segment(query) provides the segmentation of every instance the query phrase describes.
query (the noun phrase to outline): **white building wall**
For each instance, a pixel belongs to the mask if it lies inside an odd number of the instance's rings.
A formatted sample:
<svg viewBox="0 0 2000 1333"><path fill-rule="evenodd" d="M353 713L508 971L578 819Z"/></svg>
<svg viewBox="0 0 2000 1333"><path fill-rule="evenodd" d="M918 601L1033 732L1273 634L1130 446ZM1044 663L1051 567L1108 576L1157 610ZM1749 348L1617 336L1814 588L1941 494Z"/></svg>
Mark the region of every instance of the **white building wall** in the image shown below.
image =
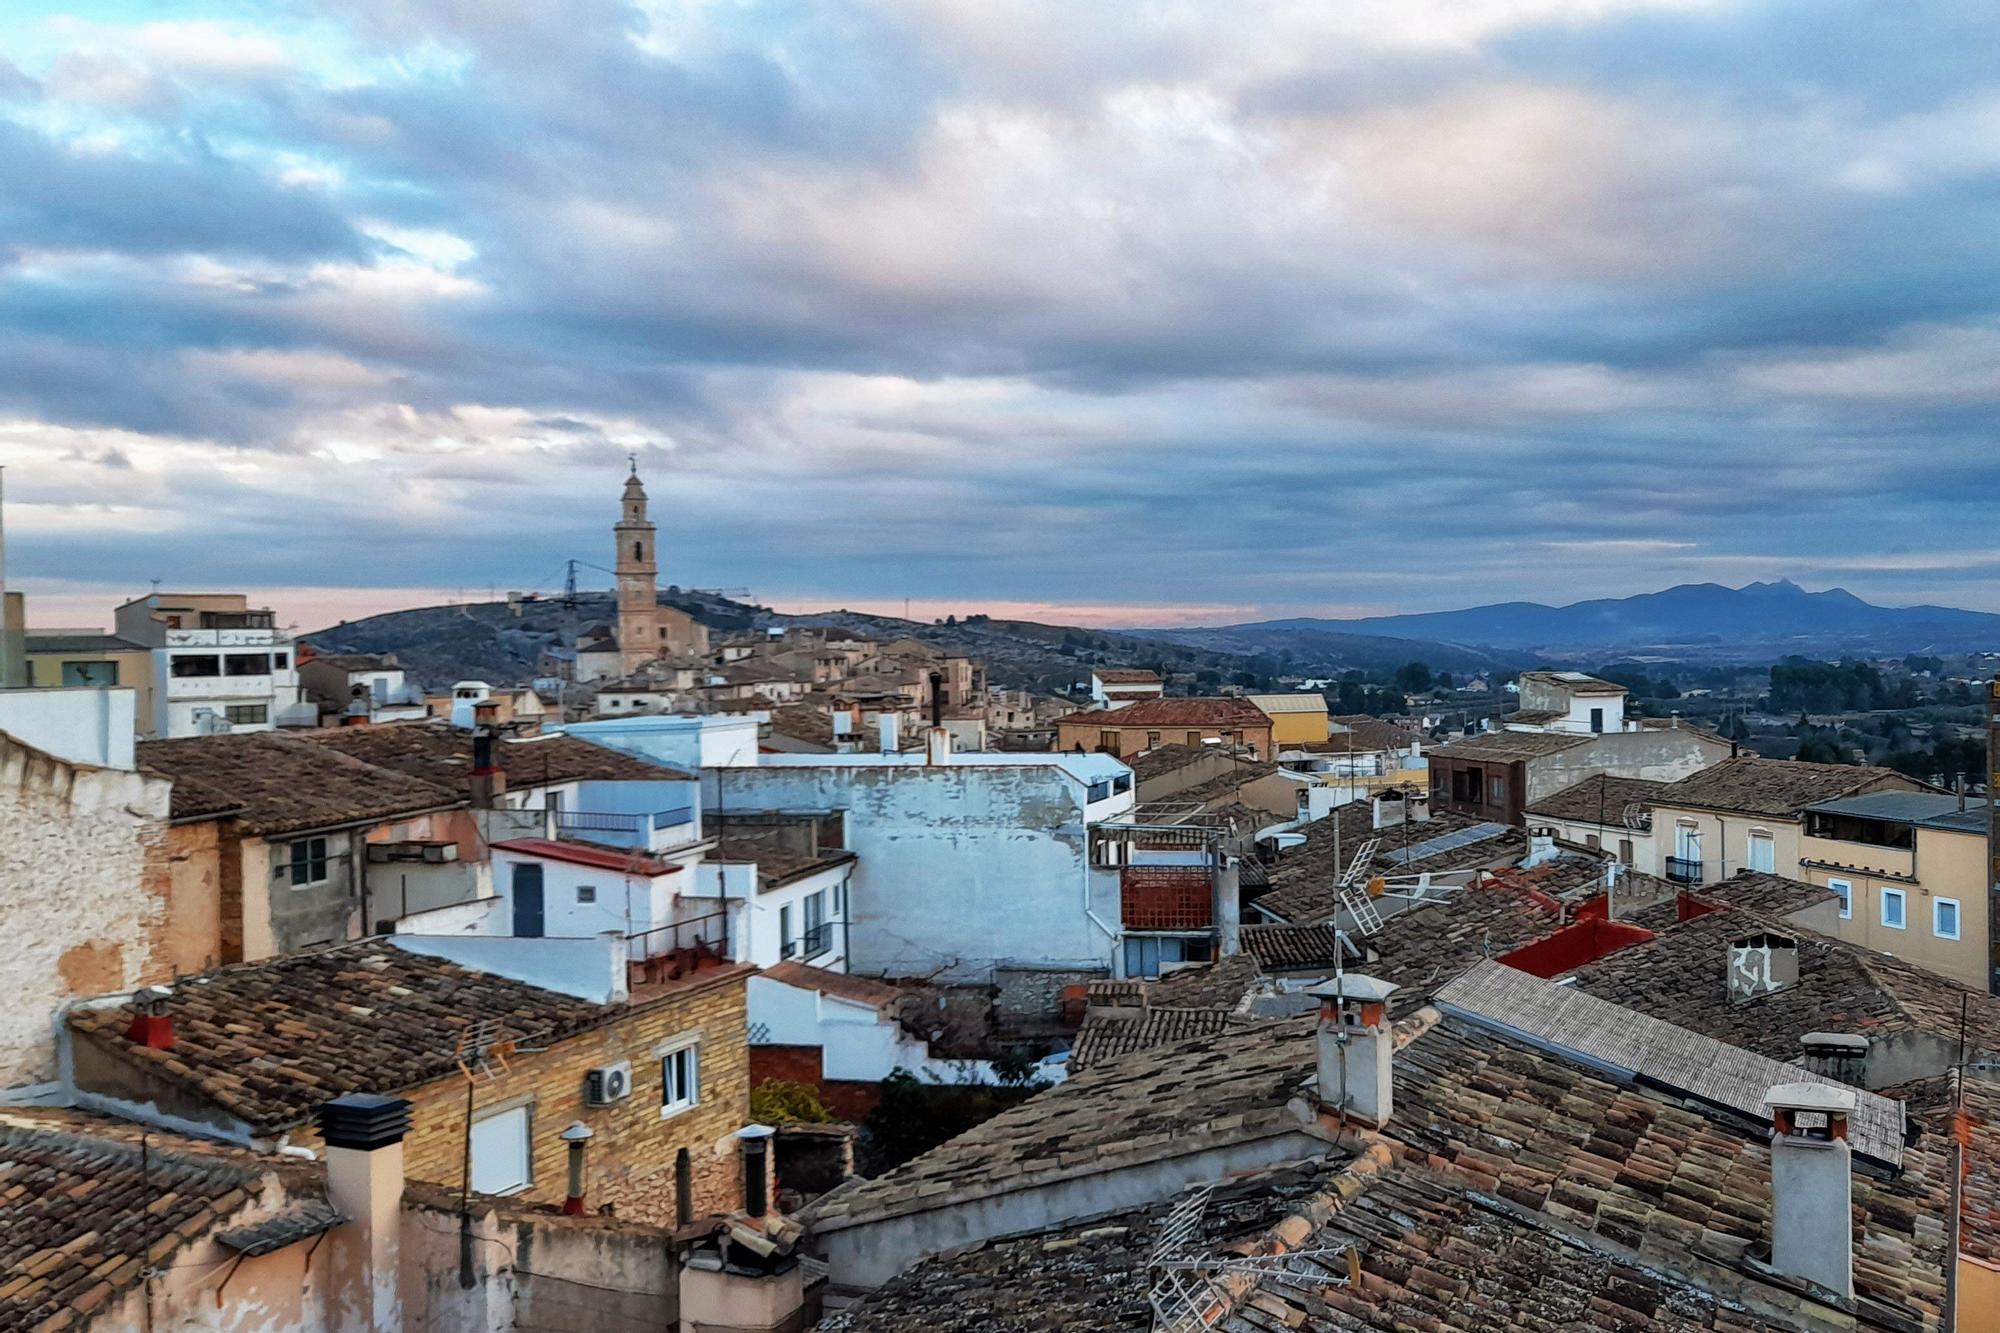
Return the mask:
<svg viewBox="0 0 2000 1333"><path fill-rule="evenodd" d="M783 766L730 769L726 777L729 806L771 810L840 810L846 813L846 845L858 855L850 891L849 967L856 972L883 975L937 974L952 978L986 978L997 963L1086 970L1111 967L1116 945L1116 901L1094 921L1089 906L1085 786L1053 764L814 763L857 756L782 756ZM1107 818L1130 811L1131 795L1097 803ZM704 773L704 796L712 802L716 774Z"/></svg>
<svg viewBox="0 0 2000 1333"><path fill-rule="evenodd" d="M847 972L847 901L853 862L845 863L764 892L757 889L755 867L747 863L703 862L683 892L709 900L729 900L732 953L736 960L767 968L785 960L782 945L782 908L791 907L794 938L804 938L806 900L816 893L824 893L832 947L830 952L794 959L830 971Z"/></svg>
<svg viewBox="0 0 2000 1333"><path fill-rule="evenodd" d="M65 687L61 688L16 688L0 691L0 732L68 763L131 771L135 761L136 690L128 687L93 688Z"/></svg>
<svg viewBox="0 0 2000 1333"><path fill-rule="evenodd" d="M816 1046L822 1050L822 1075L828 1080L878 1082L900 1067L922 1079L950 1083L994 1083L990 1062L979 1060L950 1060L931 1057L927 1043L910 1036L894 1019L865 1004L753 975L747 984L747 1018L762 1045Z"/></svg>
<svg viewBox="0 0 2000 1333"><path fill-rule="evenodd" d="M494 892L504 902L511 922L514 865L526 863L543 867L544 935L551 938L583 938L607 932L635 934L669 924L673 920L677 881L688 874L686 870L656 877L625 873L496 847L492 852ZM579 903L579 888L595 889L595 902Z"/></svg>
<svg viewBox="0 0 2000 1333"><path fill-rule="evenodd" d="M756 764L758 757L758 718L751 716L726 715L682 716L663 715L610 718L546 728L550 733L561 732L652 762L686 770Z"/></svg>

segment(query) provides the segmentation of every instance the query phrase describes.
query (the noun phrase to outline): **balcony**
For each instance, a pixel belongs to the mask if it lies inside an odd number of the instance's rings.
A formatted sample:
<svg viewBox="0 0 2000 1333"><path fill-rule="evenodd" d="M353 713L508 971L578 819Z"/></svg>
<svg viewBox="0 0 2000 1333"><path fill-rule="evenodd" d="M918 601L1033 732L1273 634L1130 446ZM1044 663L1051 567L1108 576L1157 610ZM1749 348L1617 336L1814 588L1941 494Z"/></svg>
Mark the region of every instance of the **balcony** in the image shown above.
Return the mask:
<svg viewBox="0 0 2000 1333"><path fill-rule="evenodd" d="M807 928L799 938L786 940L781 943L781 954L784 959L806 962L831 952L834 946L834 923L826 922Z"/></svg>
<svg viewBox="0 0 2000 1333"><path fill-rule="evenodd" d="M707 967L723 966L732 962L727 910L720 910L645 931L625 935L631 986L674 981Z"/></svg>
<svg viewBox="0 0 2000 1333"><path fill-rule="evenodd" d="M1666 872L1665 877L1668 881L1679 884L1700 885L1703 881L1703 864L1702 860L1677 857L1669 857L1666 861Z"/></svg>
<svg viewBox="0 0 2000 1333"><path fill-rule="evenodd" d="M555 817L557 836L641 850L654 850L695 840L693 804L644 813L558 811Z"/></svg>

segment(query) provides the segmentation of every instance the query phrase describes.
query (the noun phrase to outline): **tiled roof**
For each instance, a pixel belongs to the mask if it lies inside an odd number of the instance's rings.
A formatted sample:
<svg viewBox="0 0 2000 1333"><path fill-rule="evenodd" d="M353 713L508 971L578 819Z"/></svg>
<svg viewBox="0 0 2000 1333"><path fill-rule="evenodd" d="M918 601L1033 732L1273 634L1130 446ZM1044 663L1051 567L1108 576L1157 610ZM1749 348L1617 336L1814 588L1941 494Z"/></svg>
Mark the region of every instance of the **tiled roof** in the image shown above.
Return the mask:
<svg viewBox="0 0 2000 1333"><path fill-rule="evenodd" d="M1138 783L1181 769L1217 753L1216 748L1203 746L1190 746L1178 743L1166 743L1152 748L1125 761L1133 772Z"/></svg>
<svg viewBox="0 0 2000 1333"><path fill-rule="evenodd" d="M90 1132L92 1117L68 1113L41 1123L44 1112L0 1112L0 1331L80 1329L91 1323L120 1295L138 1286L147 1270L168 1267L177 1251L241 1211L249 1201L254 1173L219 1156L183 1149L193 1147L175 1136L152 1133L143 1151L135 1135Z"/></svg>
<svg viewBox="0 0 2000 1333"><path fill-rule="evenodd" d="M1136 1016L1116 1017L1099 1012L1088 1013L1074 1040L1068 1066L1071 1075L1136 1051L1146 1050L1191 1038L1219 1034L1246 1021L1223 1009L1148 1008Z"/></svg>
<svg viewBox="0 0 2000 1333"><path fill-rule="evenodd" d="M236 810L243 831L257 836L397 817L456 804L464 798L458 790L400 772L390 771L292 735L260 731L140 742L137 748L138 765L173 780L171 807L174 819L193 819ZM390 728L355 728L355 735Z"/></svg>
<svg viewBox="0 0 2000 1333"><path fill-rule="evenodd" d="M1233 800L1240 787L1270 776L1281 770L1273 763L1236 761L1231 759L1228 770L1202 783L1170 793L1158 799L1168 802L1207 803L1225 799ZM1266 822L1279 822L1283 817L1273 813L1266 816Z"/></svg>
<svg viewBox="0 0 2000 1333"><path fill-rule="evenodd" d="M822 709L808 705L795 704L774 708L771 712L770 726L773 733L808 743L830 745L834 743L833 723L830 715Z"/></svg>
<svg viewBox="0 0 2000 1333"><path fill-rule="evenodd" d="M1329 718L1332 734L1327 742L1308 745L1303 748L1320 752L1343 753L1350 750L1361 751L1400 750L1421 739L1416 732L1373 716L1361 715L1335 715Z"/></svg>
<svg viewBox="0 0 2000 1333"><path fill-rule="evenodd" d="M1713 809L1791 819L1807 806L1881 786L1907 790L1916 788L1914 781L1890 769L1748 757L1727 759L1657 791L1655 806Z"/></svg>
<svg viewBox="0 0 2000 1333"><path fill-rule="evenodd" d="M1326 696L1311 692L1297 692L1281 694L1256 694L1245 696L1252 704L1268 715L1303 713L1312 714L1326 714L1328 710Z"/></svg>
<svg viewBox="0 0 2000 1333"><path fill-rule="evenodd" d="M2000 1085L1963 1074L1954 1074L1952 1086L1962 1100L1957 1134L1963 1146L1964 1179L1961 1194L1960 1251L1990 1266L2000 1266Z"/></svg>
<svg viewBox="0 0 2000 1333"><path fill-rule="evenodd" d="M817 855L768 844L724 838L711 857L716 861L740 863L747 862L756 865L760 891L772 889L856 859L853 851L835 848L824 849Z"/></svg>
<svg viewBox="0 0 2000 1333"><path fill-rule="evenodd" d="M787 960L765 968L758 974L762 978L804 990L816 991L880 1009L892 1007L901 999L903 992L893 985L873 979L811 966Z"/></svg>
<svg viewBox="0 0 2000 1333"><path fill-rule="evenodd" d="M1590 744L1599 738L1590 734L1543 732L1527 732L1502 730L1460 738L1428 751L1434 758L1505 762L1528 760Z"/></svg>
<svg viewBox="0 0 2000 1333"><path fill-rule="evenodd" d="M473 740L471 734L440 719L363 727L320 730L301 734L303 739L385 769L407 774L466 794L472 766ZM689 776L675 769L650 763L588 741L560 734L521 740L503 740L495 751L506 771L510 787L525 787L584 780L670 780Z"/></svg>
<svg viewBox="0 0 2000 1333"><path fill-rule="evenodd" d="M1506 714L1501 720L1503 725L1544 726L1567 716L1566 712L1559 710L1534 710L1518 709L1512 713Z"/></svg>
<svg viewBox="0 0 2000 1333"><path fill-rule="evenodd" d="M1584 780L1531 804L1525 813L1532 816L1625 826L1641 832L1651 831L1652 823L1651 802L1659 791L1670 784L1640 779L1597 775Z"/></svg>
<svg viewBox="0 0 2000 1333"><path fill-rule="evenodd" d="M1966 987L1900 959L1807 930L1767 914L1726 908L1658 929L1653 940L1635 944L1575 969L1579 991L1783 1061L1801 1059L1800 1037L1810 1032L1836 1032L1871 1037L1921 1033L1956 1047L1961 1001L1966 1005L1970 1043L1977 1050L2000 1052L2000 998ZM1741 1004L1731 1004L1727 991L1728 947L1731 940L1761 930L1774 930L1798 941L1798 984Z"/></svg>
<svg viewBox="0 0 2000 1333"><path fill-rule="evenodd" d="M373 939L262 962L234 966L176 984L166 1006L177 1040L169 1051L133 1044L124 1035L132 1015L128 1005L71 1011L71 1026L120 1056L190 1089L262 1133L272 1133L306 1122L320 1102L348 1093L393 1093L456 1074L457 1039L468 1023L491 1018L526 1045L544 1045L606 1021L623 1011L404 950Z"/></svg>
<svg viewBox="0 0 2000 1333"><path fill-rule="evenodd" d="M1445 873L1455 870L1484 868L1514 860L1526 847L1526 832L1518 827L1490 825L1491 835L1442 852L1405 859L1405 849L1420 850L1425 843L1481 827L1485 822L1444 810L1433 811L1426 821L1374 830L1371 802L1355 800L1296 830L1307 841L1282 853L1266 870L1272 890L1258 899L1259 906L1290 922L1305 923L1328 920L1339 908L1335 885L1354 854L1369 838L1379 838L1375 872L1390 875ZM1336 829L1340 855L1335 857Z"/></svg>
<svg viewBox="0 0 2000 1333"><path fill-rule="evenodd" d="M1782 917L1838 901L1838 895L1825 887L1764 872L1739 871L1735 876L1691 889L1654 880L1655 886L1664 884L1667 890L1650 895L1658 900L1651 906L1632 913L1620 912L1620 918L1643 928L1657 930L1674 925L1683 915L1680 905L1682 898L1707 906L1734 907ZM1653 878L1630 875L1624 879L1635 880Z"/></svg>
<svg viewBox="0 0 2000 1333"><path fill-rule="evenodd" d="M1577 671L1531 671L1521 673L1517 680L1524 682L1537 682L1574 695L1602 695L1621 696L1628 693L1626 687Z"/></svg>
<svg viewBox="0 0 2000 1333"><path fill-rule="evenodd" d="M1254 959L1240 953L1225 957L1209 965L1175 970L1145 986L1145 999L1148 1004L1160 1007L1234 1009L1259 982L1260 971Z"/></svg>
<svg viewBox="0 0 2000 1333"><path fill-rule="evenodd" d="M1983 824L1987 803L1982 800L1967 801L1965 811L1960 811L1960 796L1934 792L1881 791L1817 803L1809 809L1897 823L1948 827L1954 823L1963 822ZM1976 816L1974 821L1960 821L1954 818L1962 813Z"/></svg>
<svg viewBox="0 0 2000 1333"><path fill-rule="evenodd" d="M1247 1020L1247 998L1265 985L1258 959L1245 952L1226 956L1208 965L1178 969L1155 981L1097 982L1090 987L1090 1006L1074 1043L1069 1069L1073 1072L1137 1050L1144 1050L1194 1036L1215 1033Z"/></svg>
<svg viewBox="0 0 2000 1333"><path fill-rule="evenodd" d="M29 653L101 653L150 651L147 646L109 634L39 634L31 632L25 635L25 651Z"/></svg>
<svg viewBox="0 0 2000 1333"><path fill-rule="evenodd" d="M324 665L333 669L354 672L400 669L393 654L381 655L354 653L330 653L313 651L309 657L302 654L301 666L308 662Z"/></svg>
<svg viewBox="0 0 2000 1333"><path fill-rule="evenodd" d="M883 1176L850 1182L808 1205L804 1215L815 1229L824 1230L1017 1190L1073 1175L1085 1164L1136 1164L1181 1155L1214 1145L1252 1140L1304 1128L1287 1105L1312 1069L1315 1036L1311 1020L1281 1020L1241 1027L1110 1061L1048 1089Z"/></svg>
<svg viewBox="0 0 2000 1333"><path fill-rule="evenodd" d="M1116 709L1087 710L1062 717L1057 722L1066 725L1098 725L1106 728L1211 729L1243 730L1269 728L1271 719L1248 700L1235 697L1162 697L1141 699Z"/></svg>
<svg viewBox="0 0 2000 1333"><path fill-rule="evenodd" d="M625 874L637 875L651 878L678 872L683 868L678 864L657 859L641 851L578 841L537 838L518 838L491 844L493 848L536 858L560 861Z"/></svg>
<svg viewBox="0 0 2000 1333"><path fill-rule="evenodd" d="M1107 669L1095 669L1092 674L1103 684L1135 685L1140 684L1161 684L1161 678L1155 671L1141 669Z"/></svg>

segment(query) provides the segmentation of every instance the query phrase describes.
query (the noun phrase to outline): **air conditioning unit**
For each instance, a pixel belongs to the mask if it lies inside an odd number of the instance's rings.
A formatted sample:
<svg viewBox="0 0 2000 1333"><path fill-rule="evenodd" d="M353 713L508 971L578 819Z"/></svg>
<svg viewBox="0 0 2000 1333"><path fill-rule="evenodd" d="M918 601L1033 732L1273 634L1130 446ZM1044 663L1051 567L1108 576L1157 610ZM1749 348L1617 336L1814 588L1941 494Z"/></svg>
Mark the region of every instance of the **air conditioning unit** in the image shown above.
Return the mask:
<svg viewBox="0 0 2000 1333"><path fill-rule="evenodd" d="M629 1060L589 1069L586 1080L586 1101L593 1106L606 1106L629 1097L632 1089L632 1068Z"/></svg>

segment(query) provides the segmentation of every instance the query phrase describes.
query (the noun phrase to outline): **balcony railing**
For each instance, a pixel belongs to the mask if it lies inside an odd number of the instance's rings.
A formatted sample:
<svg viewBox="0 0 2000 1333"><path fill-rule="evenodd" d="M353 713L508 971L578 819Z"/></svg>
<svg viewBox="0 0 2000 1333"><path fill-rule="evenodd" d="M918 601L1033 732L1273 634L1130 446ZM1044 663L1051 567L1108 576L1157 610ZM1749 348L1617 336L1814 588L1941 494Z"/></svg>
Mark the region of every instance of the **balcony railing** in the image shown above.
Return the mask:
<svg viewBox="0 0 2000 1333"><path fill-rule="evenodd" d="M706 966L714 966L732 961L727 910L719 910L645 931L626 934L629 963L634 984L674 980Z"/></svg>
<svg viewBox="0 0 2000 1333"><path fill-rule="evenodd" d="M651 847L655 835L667 829L691 823L695 817L692 804L646 813L559 811L554 819L558 835L622 846Z"/></svg>
<svg viewBox="0 0 2000 1333"><path fill-rule="evenodd" d="M1703 881L1703 862L1699 859L1693 859L1678 857L1668 857L1666 863L1666 879L1673 883L1700 885Z"/></svg>
<svg viewBox="0 0 2000 1333"><path fill-rule="evenodd" d="M783 941L780 946L783 958L807 961L832 951L834 944L833 923L829 922L807 928L800 937Z"/></svg>

